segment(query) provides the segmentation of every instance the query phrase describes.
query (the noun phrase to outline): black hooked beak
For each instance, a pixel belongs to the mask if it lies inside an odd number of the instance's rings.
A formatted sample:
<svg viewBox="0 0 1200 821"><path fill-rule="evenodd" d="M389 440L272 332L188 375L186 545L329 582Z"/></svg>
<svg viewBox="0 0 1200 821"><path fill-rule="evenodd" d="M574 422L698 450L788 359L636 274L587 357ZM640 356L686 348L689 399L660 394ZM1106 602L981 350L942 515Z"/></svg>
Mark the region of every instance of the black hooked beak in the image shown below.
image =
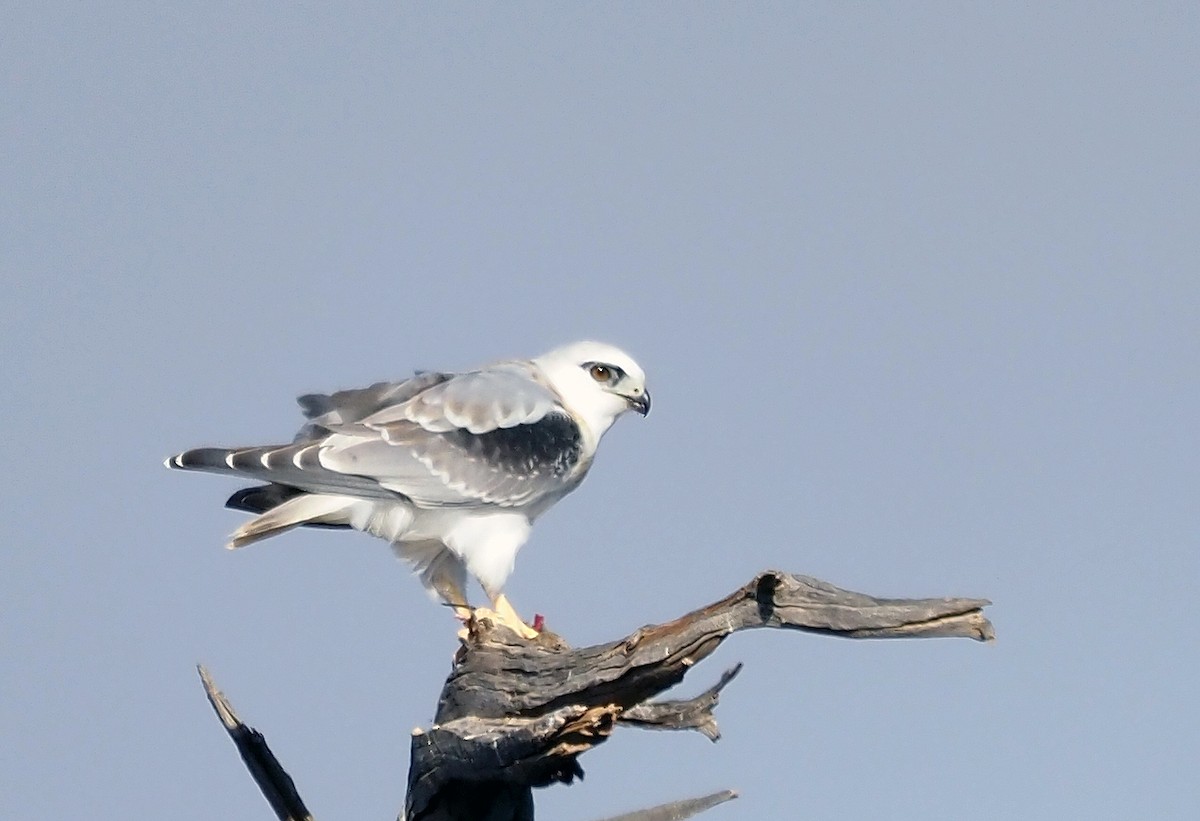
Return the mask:
<svg viewBox="0 0 1200 821"><path fill-rule="evenodd" d="M640 415L645 416L649 413L651 406L651 398L648 391L643 390L640 395L626 397L631 409L637 411Z"/></svg>

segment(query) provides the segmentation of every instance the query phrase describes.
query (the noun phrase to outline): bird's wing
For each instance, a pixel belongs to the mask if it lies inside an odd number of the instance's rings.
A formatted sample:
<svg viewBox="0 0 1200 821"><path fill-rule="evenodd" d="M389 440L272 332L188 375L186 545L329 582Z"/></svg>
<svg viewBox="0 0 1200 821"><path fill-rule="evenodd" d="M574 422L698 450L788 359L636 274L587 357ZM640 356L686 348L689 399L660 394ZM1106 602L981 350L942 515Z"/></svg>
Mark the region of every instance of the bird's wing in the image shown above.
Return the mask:
<svg viewBox="0 0 1200 821"><path fill-rule="evenodd" d="M170 467L240 475L313 493L330 493L370 499L406 498L424 507L491 505L516 508L567 491L579 477L578 467L588 458L579 426L528 364L507 363L463 374L423 374L400 383L379 383L368 388L300 398L301 406L310 419L291 444L248 448L202 448L186 451L167 461Z"/></svg>
<svg viewBox="0 0 1200 821"><path fill-rule="evenodd" d="M386 408L404 403L430 387L453 378L453 374L434 372L419 372L412 378L396 382L378 382L366 388L343 390L328 395L315 393L298 397L297 401L308 421L296 436L296 443L321 438L330 432L330 427L355 423Z"/></svg>
<svg viewBox="0 0 1200 821"><path fill-rule="evenodd" d="M229 448L209 447L190 449L168 459L166 463L169 468L242 476L307 492L343 495L366 499L395 500L400 497L398 493L381 485L373 477L328 469L321 461L321 440L279 445ZM233 502L240 496L240 492L229 500Z"/></svg>
<svg viewBox="0 0 1200 821"><path fill-rule="evenodd" d="M414 423L431 432L444 432L461 428L476 434L536 422L555 410L563 411L560 401L554 392L538 379L531 365L515 362L505 362L483 369L448 377L415 393L405 401L392 402L361 419L362 424L386 434L390 425L405 422Z"/></svg>
<svg viewBox="0 0 1200 821"><path fill-rule="evenodd" d="M585 457L580 428L551 390L539 381L528 365L506 363L442 380L402 402L378 410L354 424L335 426L331 435L321 441L320 461L328 470L367 477L425 507L485 504L515 508L567 489L576 478L575 469Z"/></svg>

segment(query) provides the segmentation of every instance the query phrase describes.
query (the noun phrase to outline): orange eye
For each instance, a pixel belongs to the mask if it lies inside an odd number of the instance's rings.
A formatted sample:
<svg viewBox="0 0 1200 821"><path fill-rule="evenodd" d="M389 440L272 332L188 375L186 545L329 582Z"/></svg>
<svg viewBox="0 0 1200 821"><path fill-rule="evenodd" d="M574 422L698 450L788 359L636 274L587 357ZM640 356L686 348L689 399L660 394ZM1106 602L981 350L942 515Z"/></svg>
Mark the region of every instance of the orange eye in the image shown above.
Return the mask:
<svg viewBox="0 0 1200 821"><path fill-rule="evenodd" d="M590 367L589 372L593 379L599 382L608 382L612 377L612 370L606 366L597 364Z"/></svg>

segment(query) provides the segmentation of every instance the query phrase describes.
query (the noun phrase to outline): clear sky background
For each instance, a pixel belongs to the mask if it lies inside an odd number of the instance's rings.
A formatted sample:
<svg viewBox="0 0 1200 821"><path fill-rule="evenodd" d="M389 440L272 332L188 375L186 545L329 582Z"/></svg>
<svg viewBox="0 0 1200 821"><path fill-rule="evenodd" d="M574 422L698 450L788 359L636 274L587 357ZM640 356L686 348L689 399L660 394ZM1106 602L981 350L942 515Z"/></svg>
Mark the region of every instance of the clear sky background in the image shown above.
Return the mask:
<svg viewBox="0 0 1200 821"><path fill-rule="evenodd" d="M187 446L283 441L300 423L294 395L539 352L575 338L596 337L628 348L648 370L655 412L620 420L583 487L539 522L508 589L517 605L579 645L608 640L717 598L771 566L876 594L989 596L999 641L852 642L765 631L734 636L679 689L693 695L739 659L747 665L718 708L724 739L626 729L584 759L585 783L538 792L540 818L579 821L731 786L744 796L705 818L1185 819L1196 813L1200 437L1200 13L1194 3L1036 4L193 4L7 3L0 13L0 242L4 513L0 531L0 817L33 821L69 818L269 819L270 813L206 703L192 666L204 661L246 719L263 730L319 819L391 819L402 805L411 728L428 724L454 648L454 626L381 543L356 533L298 532L231 554L221 544L242 518L220 506L236 482L163 470L163 458Z"/></svg>

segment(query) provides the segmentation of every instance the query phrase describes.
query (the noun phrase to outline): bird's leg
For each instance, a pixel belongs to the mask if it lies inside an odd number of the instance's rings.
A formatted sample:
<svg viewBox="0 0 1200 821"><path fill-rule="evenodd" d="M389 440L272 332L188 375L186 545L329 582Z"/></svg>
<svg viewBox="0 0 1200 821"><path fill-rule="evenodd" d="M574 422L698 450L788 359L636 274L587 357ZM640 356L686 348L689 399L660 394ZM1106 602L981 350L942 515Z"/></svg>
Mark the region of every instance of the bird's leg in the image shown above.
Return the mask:
<svg viewBox="0 0 1200 821"><path fill-rule="evenodd" d="M470 623L475 612L469 607L463 606L453 606L455 618L459 620L462 625L457 632L457 637L464 642L468 641L470 633Z"/></svg>
<svg viewBox="0 0 1200 821"><path fill-rule="evenodd" d="M495 614L499 621L525 639L533 639L539 636L540 632L524 622L503 593L497 593L493 595L489 592Z"/></svg>
<svg viewBox="0 0 1200 821"><path fill-rule="evenodd" d="M473 617L473 610L467 602L467 598L461 586L455 579L437 579L434 586L446 605L451 608L454 616L463 626L459 631L459 637L465 639L468 630L467 626Z"/></svg>

